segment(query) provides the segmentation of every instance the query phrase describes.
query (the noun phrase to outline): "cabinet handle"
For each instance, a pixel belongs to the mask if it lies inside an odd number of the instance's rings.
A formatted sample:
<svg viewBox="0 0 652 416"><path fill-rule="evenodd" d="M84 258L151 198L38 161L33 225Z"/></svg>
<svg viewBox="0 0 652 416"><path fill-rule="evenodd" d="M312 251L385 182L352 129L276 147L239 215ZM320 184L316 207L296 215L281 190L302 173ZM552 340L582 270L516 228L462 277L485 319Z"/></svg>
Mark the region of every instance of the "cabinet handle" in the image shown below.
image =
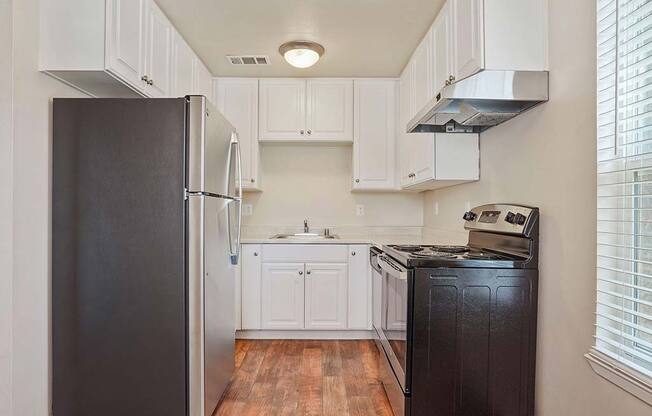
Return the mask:
<svg viewBox="0 0 652 416"><path fill-rule="evenodd" d="M303 275L303 271L299 271L298 273L299 275Z"/></svg>
<svg viewBox="0 0 652 416"><path fill-rule="evenodd" d="M147 83L147 84L151 86L154 85L154 81L150 79Z"/></svg>
<svg viewBox="0 0 652 416"><path fill-rule="evenodd" d="M356 254L356 252L354 251L350 254L353 256L357 255Z"/></svg>
<svg viewBox="0 0 652 416"><path fill-rule="evenodd" d="M452 84L453 81L455 81L455 77L452 75L449 76L449 80Z"/></svg>
<svg viewBox="0 0 652 416"><path fill-rule="evenodd" d="M149 84L149 79L147 75L143 75L141 78L141 80L148 84Z"/></svg>
<svg viewBox="0 0 652 416"><path fill-rule="evenodd" d="M408 178L414 178L416 175L414 173L410 173L408 176Z"/></svg>

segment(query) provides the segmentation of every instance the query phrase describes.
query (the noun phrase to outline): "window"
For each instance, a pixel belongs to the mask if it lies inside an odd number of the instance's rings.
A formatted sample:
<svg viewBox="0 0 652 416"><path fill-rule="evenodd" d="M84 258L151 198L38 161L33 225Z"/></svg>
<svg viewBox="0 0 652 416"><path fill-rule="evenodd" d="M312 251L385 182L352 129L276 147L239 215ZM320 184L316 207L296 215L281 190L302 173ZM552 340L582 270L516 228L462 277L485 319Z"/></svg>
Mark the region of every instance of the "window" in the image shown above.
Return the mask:
<svg viewBox="0 0 652 416"><path fill-rule="evenodd" d="M597 56L598 169L597 176L597 295L595 343L590 358L607 362L614 373L626 374L627 378L645 388L652 388L652 0L597 0Z"/></svg>

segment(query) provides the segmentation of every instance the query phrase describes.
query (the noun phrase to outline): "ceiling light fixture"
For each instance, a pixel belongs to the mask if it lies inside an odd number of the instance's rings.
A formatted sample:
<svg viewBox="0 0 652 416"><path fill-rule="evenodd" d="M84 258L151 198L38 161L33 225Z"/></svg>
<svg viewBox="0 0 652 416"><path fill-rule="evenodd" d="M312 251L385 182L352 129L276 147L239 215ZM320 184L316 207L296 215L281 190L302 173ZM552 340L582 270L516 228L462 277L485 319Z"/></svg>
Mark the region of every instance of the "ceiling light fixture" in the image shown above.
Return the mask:
<svg viewBox="0 0 652 416"><path fill-rule="evenodd" d="M291 65L298 68L307 68L313 66L320 58L324 54L325 50L323 46L317 43L309 41L291 41L280 46L279 51L286 61Z"/></svg>

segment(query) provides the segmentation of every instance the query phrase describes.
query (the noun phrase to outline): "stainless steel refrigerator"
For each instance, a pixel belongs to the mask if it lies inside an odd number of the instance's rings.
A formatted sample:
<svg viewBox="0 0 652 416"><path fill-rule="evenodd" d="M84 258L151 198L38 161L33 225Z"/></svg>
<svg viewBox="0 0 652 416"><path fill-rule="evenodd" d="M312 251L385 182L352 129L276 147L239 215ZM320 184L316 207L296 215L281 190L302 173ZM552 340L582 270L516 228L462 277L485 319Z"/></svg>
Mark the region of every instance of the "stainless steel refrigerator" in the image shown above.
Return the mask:
<svg viewBox="0 0 652 416"><path fill-rule="evenodd" d="M200 95L170 99L53 99L52 263L52 408L54 416L174 415L211 416L232 375L234 364L235 308L235 269L240 251L241 181L239 145L234 127Z"/></svg>

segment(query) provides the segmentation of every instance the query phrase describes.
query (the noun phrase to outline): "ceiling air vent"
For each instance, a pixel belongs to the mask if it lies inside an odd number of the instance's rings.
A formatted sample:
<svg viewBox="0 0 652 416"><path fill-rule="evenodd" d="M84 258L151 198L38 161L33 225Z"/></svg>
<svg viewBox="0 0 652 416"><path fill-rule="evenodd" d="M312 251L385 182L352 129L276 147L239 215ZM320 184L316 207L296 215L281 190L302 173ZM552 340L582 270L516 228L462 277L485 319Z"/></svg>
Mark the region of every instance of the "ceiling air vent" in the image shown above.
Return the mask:
<svg viewBox="0 0 652 416"><path fill-rule="evenodd" d="M227 55L226 57L229 62L233 65L269 65L269 57L262 55Z"/></svg>

